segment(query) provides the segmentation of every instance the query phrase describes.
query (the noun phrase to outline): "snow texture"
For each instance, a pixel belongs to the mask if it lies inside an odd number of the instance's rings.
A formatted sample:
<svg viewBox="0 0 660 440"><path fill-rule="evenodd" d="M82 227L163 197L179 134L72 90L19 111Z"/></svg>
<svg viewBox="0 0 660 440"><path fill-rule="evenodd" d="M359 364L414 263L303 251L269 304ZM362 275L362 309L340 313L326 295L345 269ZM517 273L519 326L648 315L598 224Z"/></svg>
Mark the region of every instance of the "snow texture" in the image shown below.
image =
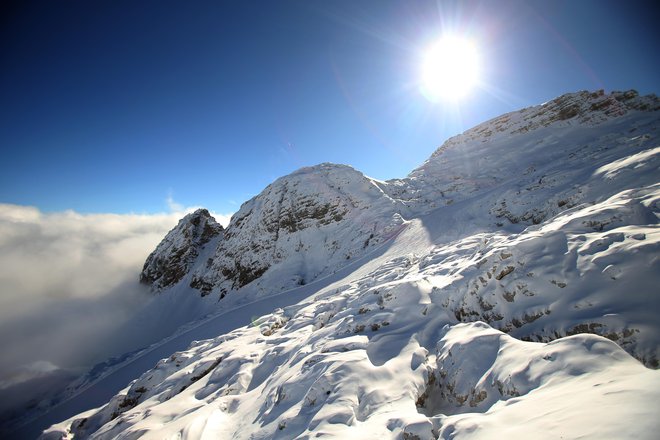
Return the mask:
<svg viewBox="0 0 660 440"><path fill-rule="evenodd" d="M655 438L658 429L657 406L660 391L660 326L658 322L660 271L659 99L653 95L640 97L634 91L606 93L578 92L491 120L447 141L429 160L404 179L378 182L347 166L326 164L304 169L279 179L241 207L227 228L183 259L175 283L154 282L154 291L174 304L200 302L199 312L214 307L228 317L256 311L249 325L226 325L218 336L198 341L164 359L149 371L123 369L137 378L101 407L81 413L49 428L42 438L187 438L286 439L325 436L333 438L455 439L500 438ZM183 246L161 244L150 261L179 261L170 249L201 246L193 241ZM175 229L163 243L180 243ZM202 328L217 325L212 319L195 324Z"/></svg>

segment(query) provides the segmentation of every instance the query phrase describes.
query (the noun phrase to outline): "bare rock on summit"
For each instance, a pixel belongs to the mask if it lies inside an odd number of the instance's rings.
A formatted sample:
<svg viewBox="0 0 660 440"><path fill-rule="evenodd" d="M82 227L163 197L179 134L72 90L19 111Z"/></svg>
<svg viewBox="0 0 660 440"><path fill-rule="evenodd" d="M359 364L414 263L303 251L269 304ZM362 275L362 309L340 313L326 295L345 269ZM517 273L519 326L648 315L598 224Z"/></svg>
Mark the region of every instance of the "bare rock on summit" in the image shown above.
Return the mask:
<svg viewBox="0 0 660 440"><path fill-rule="evenodd" d="M140 275L140 283L151 285L154 290L160 290L178 283L190 270L192 264L198 256L201 248L213 239L223 234L223 228L206 209L200 209L187 215L179 221L176 227L171 230L147 259Z"/></svg>

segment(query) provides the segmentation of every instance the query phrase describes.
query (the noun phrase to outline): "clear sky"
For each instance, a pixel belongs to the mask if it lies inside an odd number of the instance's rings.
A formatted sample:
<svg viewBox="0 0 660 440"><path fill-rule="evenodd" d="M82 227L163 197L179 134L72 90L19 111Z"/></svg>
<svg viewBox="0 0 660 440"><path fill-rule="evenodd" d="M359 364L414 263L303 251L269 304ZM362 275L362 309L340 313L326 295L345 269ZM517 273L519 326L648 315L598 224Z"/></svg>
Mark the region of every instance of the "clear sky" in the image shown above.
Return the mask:
<svg viewBox="0 0 660 440"><path fill-rule="evenodd" d="M0 203L31 205L50 212L71 209L81 212L167 212L169 198L182 206L205 206L216 212L229 213L272 181L300 167L325 162L347 163L375 178L403 177L426 159L447 138L499 114L548 100L566 92L602 88L609 91L634 88L643 93L660 93L658 15L652 2L628 1L341 1L337 0L283 1L27 1L3 2L0 18ZM480 84L458 102L430 102L420 91L420 71L425 50L445 33L459 34L473 40L480 57Z"/></svg>

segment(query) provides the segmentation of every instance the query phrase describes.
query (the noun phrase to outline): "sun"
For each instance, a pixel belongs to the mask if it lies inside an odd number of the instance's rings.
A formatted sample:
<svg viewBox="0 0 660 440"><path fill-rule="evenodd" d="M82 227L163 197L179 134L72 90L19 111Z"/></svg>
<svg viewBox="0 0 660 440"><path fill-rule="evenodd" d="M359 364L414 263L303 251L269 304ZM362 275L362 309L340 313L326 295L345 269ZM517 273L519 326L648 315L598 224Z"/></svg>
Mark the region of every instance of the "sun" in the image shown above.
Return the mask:
<svg viewBox="0 0 660 440"><path fill-rule="evenodd" d="M456 101L466 96L477 84L479 71L479 62L476 48L469 40L453 36L447 36L435 43L425 54L422 69L422 90L425 96L434 101L441 100Z"/></svg>

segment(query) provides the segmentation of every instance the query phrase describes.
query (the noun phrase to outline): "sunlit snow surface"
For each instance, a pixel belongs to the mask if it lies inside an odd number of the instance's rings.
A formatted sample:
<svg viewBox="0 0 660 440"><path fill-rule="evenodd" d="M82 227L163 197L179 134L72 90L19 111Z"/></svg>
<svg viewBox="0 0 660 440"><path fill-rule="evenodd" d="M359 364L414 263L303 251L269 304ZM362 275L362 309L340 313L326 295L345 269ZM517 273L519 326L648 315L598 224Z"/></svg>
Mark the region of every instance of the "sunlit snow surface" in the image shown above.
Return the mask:
<svg viewBox="0 0 660 440"><path fill-rule="evenodd" d="M257 439L330 438L549 438L656 438L660 424L657 417L660 395L660 372L654 369L660 357L660 291L660 273L658 113L619 109L613 97L609 114L601 113L603 95L577 96L532 108L491 121L447 142L430 160L404 180L377 183L407 219L401 231L365 257L367 261L327 282L302 301L273 311L217 338L197 342L159 362L104 405L51 427L44 438ZM584 104L589 111L572 108L566 118L552 119L567 106ZM546 106L561 105L549 116ZM262 281L257 299L264 303ZM266 279L277 285L275 271Z"/></svg>

